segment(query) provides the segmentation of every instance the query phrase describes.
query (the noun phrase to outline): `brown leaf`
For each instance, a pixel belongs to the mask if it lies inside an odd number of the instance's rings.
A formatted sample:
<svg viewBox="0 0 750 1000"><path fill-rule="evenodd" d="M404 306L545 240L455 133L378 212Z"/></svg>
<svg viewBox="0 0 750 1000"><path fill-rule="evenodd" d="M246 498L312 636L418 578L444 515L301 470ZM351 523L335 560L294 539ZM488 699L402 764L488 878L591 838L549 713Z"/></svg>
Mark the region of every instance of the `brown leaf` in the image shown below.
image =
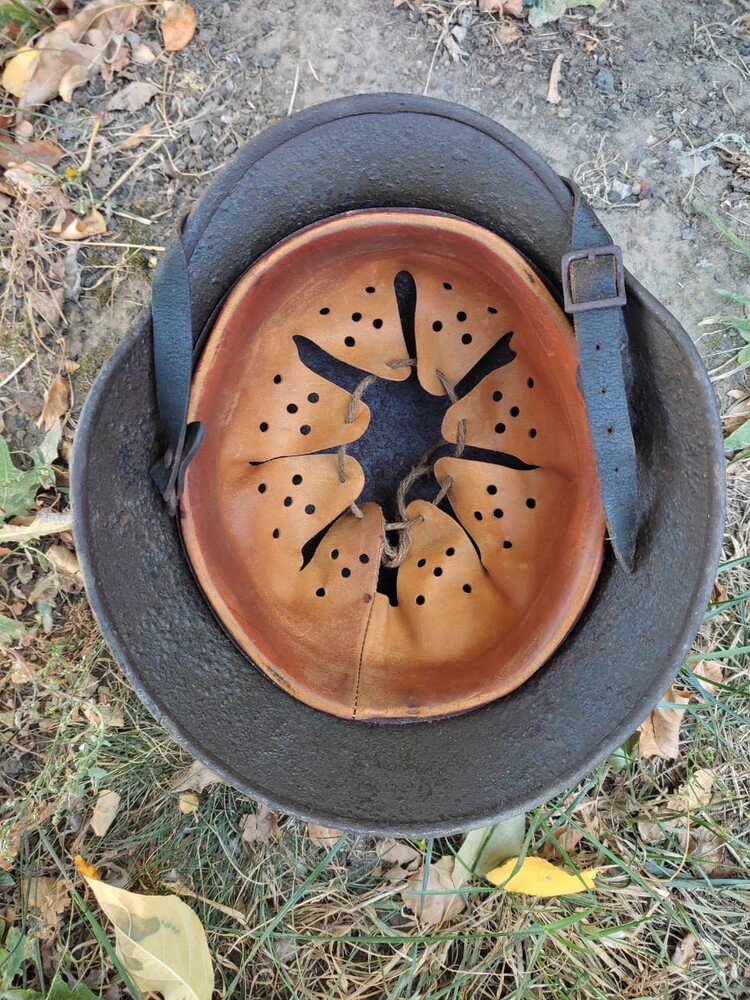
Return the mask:
<svg viewBox="0 0 750 1000"><path fill-rule="evenodd" d="M552 832L560 846L550 839L545 842L542 848L542 853L546 859L555 859L564 860L564 856L563 851L569 854L573 851L583 837L583 832L577 828L568 824L564 824Z"/></svg>
<svg viewBox="0 0 750 1000"><path fill-rule="evenodd" d="M35 108L59 95L69 102L74 89L81 85L101 69L109 46L114 42L116 49L122 36L135 25L141 9L141 5L115 0L95 0L70 19L62 22L41 38L34 49L23 50L7 64L3 79L5 86L9 81L12 92L19 100L19 108Z"/></svg>
<svg viewBox="0 0 750 1000"><path fill-rule="evenodd" d="M107 104L107 110L112 111L123 111L134 112L139 110L152 100L158 90L157 86L145 81L133 81L125 86L122 90L112 96Z"/></svg>
<svg viewBox="0 0 750 1000"><path fill-rule="evenodd" d="M688 968L696 956L698 940L694 934L688 933L676 946L672 955L671 960L673 964L683 968Z"/></svg>
<svg viewBox="0 0 750 1000"><path fill-rule="evenodd" d="M80 576L80 566L76 554L67 547L60 545L52 545L45 551L44 555L49 561L58 571L76 576Z"/></svg>
<svg viewBox="0 0 750 1000"><path fill-rule="evenodd" d="M106 222L102 214L96 209L92 209L90 213L83 218L77 216L71 211L65 210L50 231L54 235L58 235L61 239L73 241L82 240L97 235L104 234L107 230Z"/></svg>
<svg viewBox="0 0 750 1000"><path fill-rule="evenodd" d="M502 45L508 45L517 40L521 37L521 33L518 27L512 22L505 20L499 26L493 33L498 43Z"/></svg>
<svg viewBox="0 0 750 1000"><path fill-rule="evenodd" d="M664 694L662 701L672 703L668 706L657 706L638 728L640 735L638 750L639 757L658 756L675 760L679 758L679 732L686 706L690 699L689 693L678 691L672 684Z"/></svg>
<svg viewBox="0 0 750 1000"><path fill-rule="evenodd" d="M376 850L379 857L382 861L394 865L402 866L404 870L411 870L418 865L422 857L421 852L409 844L390 838L378 843Z"/></svg>
<svg viewBox="0 0 750 1000"><path fill-rule="evenodd" d="M119 143L115 148L119 150L126 151L134 150L140 146L145 138L151 133L153 125L150 121L138 129L124 140Z"/></svg>
<svg viewBox="0 0 750 1000"><path fill-rule="evenodd" d="M546 99L548 103L555 104L561 103L561 98L559 92L559 86L561 74L561 68L563 60L563 53L559 53L556 57L552 65L550 75L547 95Z"/></svg>
<svg viewBox="0 0 750 1000"><path fill-rule="evenodd" d="M17 144L0 144L0 166L4 169L14 166L19 166L31 171L40 166L52 168L60 161L65 154L63 150L47 139Z"/></svg>
<svg viewBox="0 0 750 1000"><path fill-rule="evenodd" d="M44 404L41 415L37 421L37 427L43 426L46 432L52 427L56 420L64 418L68 411L70 404L70 384L68 380L58 373L53 379L44 396Z"/></svg>
<svg viewBox="0 0 750 1000"><path fill-rule="evenodd" d="M329 828L313 823L309 823L307 829L310 839L314 845L328 850L332 847L342 835L344 831L334 828Z"/></svg>
<svg viewBox="0 0 750 1000"><path fill-rule="evenodd" d="M200 762L194 761L187 769L179 773L170 785L171 790L176 792L187 791L194 791L201 792L211 785L224 782L221 778Z"/></svg>
<svg viewBox="0 0 750 1000"><path fill-rule="evenodd" d="M36 917L37 923L35 931L41 940L47 940L54 934L60 923L61 916L66 912L70 905L69 889L64 880L50 876L36 876L23 880L21 888L23 895L28 901L28 905Z"/></svg>
<svg viewBox="0 0 750 1000"><path fill-rule="evenodd" d="M511 15L518 18L523 18L527 15L524 7L523 0L479 0L478 6L481 13L496 13L506 15Z"/></svg>
<svg viewBox="0 0 750 1000"><path fill-rule="evenodd" d="M466 907L465 899L454 891L455 887L453 880L454 857L445 856L430 865L426 887L424 883L424 870L422 866L409 877L408 886L401 894L405 906L415 914L424 926L435 926L455 920Z"/></svg>
<svg viewBox="0 0 750 1000"><path fill-rule="evenodd" d="M264 844L277 839L281 836L281 832L278 821L278 815L264 804L260 803L258 807L258 812L247 814L242 820L240 824L243 840L249 844L259 843Z"/></svg>
<svg viewBox="0 0 750 1000"><path fill-rule="evenodd" d="M100 837L105 835L114 820L120 806L121 796L112 790L102 789L99 794L90 822L91 828L95 835Z"/></svg>
<svg viewBox="0 0 750 1000"><path fill-rule="evenodd" d="M160 25L164 43L165 50L170 52L179 51L186 47L193 37L196 29L196 14L190 4L181 2L169 3L165 2L164 6L166 11Z"/></svg>
<svg viewBox="0 0 750 1000"><path fill-rule="evenodd" d="M693 671L697 676L701 686L707 694L714 694L719 689L719 685L723 684L724 680L722 667L717 660L702 660L697 663Z"/></svg>

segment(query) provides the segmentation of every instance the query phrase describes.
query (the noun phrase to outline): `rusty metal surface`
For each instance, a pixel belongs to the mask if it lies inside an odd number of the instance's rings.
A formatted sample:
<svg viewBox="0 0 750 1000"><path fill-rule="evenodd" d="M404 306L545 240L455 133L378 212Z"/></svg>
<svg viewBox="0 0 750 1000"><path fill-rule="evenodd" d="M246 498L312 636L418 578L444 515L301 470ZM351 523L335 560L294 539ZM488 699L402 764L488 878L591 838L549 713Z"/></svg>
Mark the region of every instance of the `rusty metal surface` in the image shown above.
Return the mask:
<svg viewBox="0 0 750 1000"><path fill-rule="evenodd" d="M158 451L149 319L145 315L103 370L90 393L78 428L73 467L73 496L77 544L92 606L113 651L148 708L181 743L237 787L286 811L344 828L384 833L439 834L464 829L526 809L576 780L624 739L655 704L685 656L699 625L712 585L723 525L723 448L713 395L696 350L680 325L628 275L628 323L633 361L633 412L638 450L642 525L635 571L628 576L608 556L593 595L576 628L547 664L517 691L483 708L454 718L397 727L334 719L291 698L247 662L218 625L192 577L174 525L147 474ZM570 191L528 147L490 120L451 105L415 97L371 96L333 102L289 119L250 143L204 194L185 227L197 331L203 328L230 286L262 252L300 227L343 211L383 206L436 208L478 222L516 244L556 286L561 255L567 250ZM335 181L330 181L330 149L337 149Z"/></svg>

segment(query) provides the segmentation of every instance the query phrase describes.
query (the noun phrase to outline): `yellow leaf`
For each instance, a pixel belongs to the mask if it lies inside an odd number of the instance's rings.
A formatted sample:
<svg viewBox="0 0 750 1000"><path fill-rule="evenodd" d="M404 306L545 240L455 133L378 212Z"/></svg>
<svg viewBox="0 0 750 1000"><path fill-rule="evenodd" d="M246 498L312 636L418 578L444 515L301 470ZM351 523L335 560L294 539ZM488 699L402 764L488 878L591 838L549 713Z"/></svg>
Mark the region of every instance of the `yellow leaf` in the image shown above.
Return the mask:
<svg viewBox="0 0 750 1000"><path fill-rule="evenodd" d="M203 927L194 911L175 895L159 896L137 894L84 876L101 907L115 928L116 953L142 994L160 991L165 1000L210 1000L214 984L213 968Z"/></svg>
<svg viewBox="0 0 750 1000"><path fill-rule="evenodd" d="M554 897L582 892L593 887L595 877L600 869L593 869L577 873L568 872L541 858L527 857L513 875L519 858L512 858L487 874L487 878L493 885L501 887L507 891L543 897Z"/></svg>
<svg viewBox="0 0 750 1000"><path fill-rule="evenodd" d="M78 872L88 879L98 880L100 876L96 867L91 864L80 854L76 854L74 857L74 861Z"/></svg>
<svg viewBox="0 0 750 1000"><path fill-rule="evenodd" d="M187 815L197 813L200 803L200 798L195 792L183 792L178 799L178 806L181 813Z"/></svg>
<svg viewBox="0 0 750 1000"><path fill-rule="evenodd" d="M2 78L2 84L4 88L17 98L21 97L25 86L33 71L39 58L39 53L32 48L24 47L6 64Z"/></svg>

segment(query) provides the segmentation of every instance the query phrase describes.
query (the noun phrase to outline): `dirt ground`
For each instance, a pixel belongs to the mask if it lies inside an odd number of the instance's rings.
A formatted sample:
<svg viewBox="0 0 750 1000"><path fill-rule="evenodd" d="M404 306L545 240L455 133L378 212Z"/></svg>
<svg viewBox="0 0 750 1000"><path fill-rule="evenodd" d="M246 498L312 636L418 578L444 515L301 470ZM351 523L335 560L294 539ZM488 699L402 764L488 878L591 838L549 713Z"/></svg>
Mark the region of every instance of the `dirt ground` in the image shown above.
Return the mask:
<svg viewBox="0 0 750 1000"><path fill-rule="evenodd" d="M387 888L375 844L354 838L326 868L297 821L280 819L282 831L244 843L240 824L256 807L222 784L200 791L200 811L177 815L174 775L189 761L140 706L108 656L75 578L41 585L34 550L0 554L0 611L37 623L16 649L0 690L0 820L17 840L0 841L0 958L15 920L27 936L28 987L37 989L61 968L68 984L83 982L111 1000L127 995L112 959L72 888L72 853L98 851L112 880L148 892L185 890L207 929L223 997L464 997L748 999L750 978L748 815L748 658L727 653L726 690L709 699L689 669L682 680L694 694L679 761L608 762L577 789L533 813L530 840L538 846L576 811L586 832L578 850L583 863L612 865L611 894L597 912L554 901L546 909L477 894L463 923L441 936L408 919ZM508 126L581 187L624 252L626 267L680 319L702 351L723 411L736 402L742 384L734 363L739 337L703 320L726 309L716 290L748 294L748 265L703 213L712 211L746 241L750 232L750 3L746 0L610 0L597 12L581 6L543 27L481 14L472 0L282 0L193 0L199 28L186 49L143 66L132 62L107 85L98 76L74 93L72 103L51 102L41 131L70 154L59 169L92 155L85 181L87 197L102 199L108 234L78 247L42 240L42 259L57 261L63 318L42 312L28 323L22 282L7 296L4 329L0 333L0 429L11 448L27 452L39 444L42 396L65 355L74 399L59 453L67 457L80 407L99 368L149 298L153 268L182 213L245 140L294 111L353 93L399 91L458 101ZM691 861L693 846L664 820L687 774L710 767L718 811L698 824L720 834L726 855L713 877ZM717 602L738 600L704 627L698 648L711 656L747 643L747 571L741 567L717 589ZM748 472L733 467L725 559L748 555ZM103 773L123 797L121 826L92 844L87 823ZM20 902L23 872L64 883L67 903L41 919ZM152 98L134 110L112 110L110 100L133 80L154 83ZM21 225L10 204L1 214L3 250L17 245ZM157 50L158 25L150 14L141 19L135 33ZM547 101L550 72L562 55L558 104ZM451 845L418 843L419 852L448 851ZM92 120L101 111L101 125L92 144ZM121 146L147 125L141 141ZM85 711L96 700L96 725Z"/></svg>

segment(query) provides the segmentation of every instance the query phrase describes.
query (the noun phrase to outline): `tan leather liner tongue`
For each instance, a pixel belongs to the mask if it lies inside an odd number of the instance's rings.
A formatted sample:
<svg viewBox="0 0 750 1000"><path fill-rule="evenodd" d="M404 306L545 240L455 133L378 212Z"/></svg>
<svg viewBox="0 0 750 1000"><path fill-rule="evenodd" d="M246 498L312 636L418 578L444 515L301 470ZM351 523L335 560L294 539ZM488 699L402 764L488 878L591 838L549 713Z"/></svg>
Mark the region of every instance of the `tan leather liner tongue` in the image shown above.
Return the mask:
<svg viewBox="0 0 750 1000"><path fill-rule="evenodd" d="M561 501L567 484L565 477L552 469L518 470L487 463L444 457L435 464L435 475L441 485L449 475L451 483L447 496L457 518L476 543L485 569L498 586L511 586L512 600L517 607L526 606L540 590L549 573L549 561L554 558L567 527L560 520Z"/></svg>
<svg viewBox="0 0 750 1000"><path fill-rule="evenodd" d="M446 261L439 267L417 266L409 269L415 281L417 298L415 322L419 382L425 390L434 395L442 395L446 391L436 373L440 372L454 387L500 339L513 328L513 311L496 296L487 294L487 281L485 276L456 261Z"/></svg>
<svg viewBox="0 0 750 1000"><path fill-rule="evenodd" d="M410 373L409 366L394 366L394 362L405 361L408 356L401 325L394 285L398 268L387 258L356 263L349 262L339 273L328 272L321 276L300 318L290 317L298 331L334 357L381 378L392 380L407 379Z"/></svg>
<svg viewBox="0 0 750 1000"><path fill-rule="evenodd" d="M227 421L225 443L227 458L259 463L277 457L306 454L336 445L352 442L362 435L369 424L370 412L365 403L361 402L349 421L350 394L313 372L300 361L295 343L291 340L281 340L275 351L256 351L253 355L253 388L240 384L235 395L234 407Z"/></svg>

